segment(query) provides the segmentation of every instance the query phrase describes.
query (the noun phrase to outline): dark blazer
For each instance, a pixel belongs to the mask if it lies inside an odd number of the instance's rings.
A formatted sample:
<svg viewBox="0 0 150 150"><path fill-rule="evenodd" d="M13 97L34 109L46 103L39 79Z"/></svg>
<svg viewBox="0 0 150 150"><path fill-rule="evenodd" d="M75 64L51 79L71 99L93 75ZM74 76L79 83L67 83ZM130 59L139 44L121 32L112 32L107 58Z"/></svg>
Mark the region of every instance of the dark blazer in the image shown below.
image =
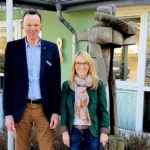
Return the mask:
<svg viewBox="0 0 150 150"><path fill-rule="evenodd" d="M26 55L25 38L18 40L10 42L7 43L7 45L5 53L4 74L4 81L3 100L4 116L11 115L13 115L15 122L18 122L22 116L27 102L28 90L29 86L28 73ZM59 114L59 108L61 91L60 66L59 53L56 44L46 41L41 39L41 56L40 77L40 85L42 101L43 109L48 121L50 121L50 118L53 112ZM51 63L49 65L47 61Z"/></svg>
<svg viewBox="0 0 150 150"><path fill-rule="evenodd" d="M99 81L98 84L98 88L96 89L92 89L92 91L89 87L87 90L87 92L89 96L89 100L88 109L91 120L91 126L89 126L89 129L92 135L96 137L98 137L100 136L100 132L104 132L106 133L108 132L109 124L109 118L107 110L107 105L105 89L102 81ZM61 126L65 128L67 127L70 134L72 131L73 124L74 118L74 107L75 95L74 91L70 88L68 80L63 83L62 89L61 108Z"/></svg>

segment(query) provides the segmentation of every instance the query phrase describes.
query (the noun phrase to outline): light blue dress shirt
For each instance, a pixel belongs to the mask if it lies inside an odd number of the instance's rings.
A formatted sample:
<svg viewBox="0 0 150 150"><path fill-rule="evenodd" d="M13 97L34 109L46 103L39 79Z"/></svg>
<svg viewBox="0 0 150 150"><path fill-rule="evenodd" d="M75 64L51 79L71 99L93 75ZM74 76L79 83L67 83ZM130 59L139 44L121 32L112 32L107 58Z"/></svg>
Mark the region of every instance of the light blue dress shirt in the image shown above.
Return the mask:
<svg viewBox="0 0 150 150"><path fill-rule="evenodd" d="M29 85L28 98L33 100L40 99L41 99L40 82L40 73L41 51L41 41L39 41L39 43L35 46L33 47L29 45L26 39L25 38L26 49L27 65L28 69L28 73ZM12 115L9 115L4 117L8 118L6 117L12 117Z"/></svg>
<svg viewBox="0 0 150 150"><path fill-rule="evenodd" d="M28 98L31 99L41 99L40 82L40 72L41 56L41 41L39 41L39 43L35 46L34 47L30 46L26 39L25 38L26 48L26 55L27 59L28 75L29 83Z"/></svg>

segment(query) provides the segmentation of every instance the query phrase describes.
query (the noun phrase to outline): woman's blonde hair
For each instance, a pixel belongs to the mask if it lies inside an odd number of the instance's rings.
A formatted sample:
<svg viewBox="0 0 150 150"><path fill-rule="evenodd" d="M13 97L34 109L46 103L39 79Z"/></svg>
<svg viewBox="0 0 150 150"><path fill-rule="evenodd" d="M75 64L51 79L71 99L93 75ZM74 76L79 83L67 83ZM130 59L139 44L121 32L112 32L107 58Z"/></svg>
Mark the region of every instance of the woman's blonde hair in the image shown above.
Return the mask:
<svg viewBox="0 0 150 150"><path fill-rule="evenodd" d="M93 61L90 55L86 52L82 52L84 51L80 52L76 53L76 54L73 59L71 72L70 79L70 83L69 81L70 87L70 88L74 90L74 79L76 74L75 67L76 60L78 56L80 56L86 60L86 63L87 61L89 65L89 69L88 73L91 77L92 81L92 84L91 89L96 89L98 85L98 78L95 68Z"/></svg>

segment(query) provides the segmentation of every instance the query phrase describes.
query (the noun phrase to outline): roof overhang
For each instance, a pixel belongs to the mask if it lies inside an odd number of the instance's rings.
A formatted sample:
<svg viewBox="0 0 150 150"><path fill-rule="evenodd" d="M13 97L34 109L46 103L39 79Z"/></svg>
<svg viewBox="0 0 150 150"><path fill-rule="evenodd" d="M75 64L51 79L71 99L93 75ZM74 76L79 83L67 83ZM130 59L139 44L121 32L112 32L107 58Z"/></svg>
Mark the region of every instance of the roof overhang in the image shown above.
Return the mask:
<svg viewBox="0 0 150 150"><path fill-rule="evenodd" d="M43 10L56 11L55 3L59 1L62 7L62 11L75 11L79 10L94 9L98 7L99 6L104 5L113 4L119 7L120 6L137 5L145 5L150 4L150 0L133 0L135 1L127 0L13 0L13 5L14 7L29 8L43 9ZM0 5L6 5L6 0L1 0L0 3Z"/></svg>

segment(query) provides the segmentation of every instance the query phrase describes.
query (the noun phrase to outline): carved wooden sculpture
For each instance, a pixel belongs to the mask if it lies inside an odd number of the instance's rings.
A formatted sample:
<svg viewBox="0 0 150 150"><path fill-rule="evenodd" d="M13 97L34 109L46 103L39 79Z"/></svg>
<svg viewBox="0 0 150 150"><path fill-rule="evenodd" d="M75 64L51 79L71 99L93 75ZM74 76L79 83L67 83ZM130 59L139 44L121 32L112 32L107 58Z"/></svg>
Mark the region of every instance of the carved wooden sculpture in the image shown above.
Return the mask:
<svg viewBox="0 0 150 150"><path fill-rule="evenodd" d="M115 17L115 6L113 5L110 5L106 6L102 6L98 7L96 13L95 11L94 17L98 22L98 24L90 27L88 29L82 30L77 32L78 40L81 41L87 41L88 45L88 51L93 59L93 60L95 64L97 73L99 77L104 83L105 87L106 86L108 82L109 91L109 102L110 110L109 108L110 114L110 133L113 135L118 135L118 126L117 111L116 92L115 77L113 71L113 62L114 48L124 46L135 44L135 40L131 36L135 35L136 33L136 25L132 22L126 22Z"/></svg>

